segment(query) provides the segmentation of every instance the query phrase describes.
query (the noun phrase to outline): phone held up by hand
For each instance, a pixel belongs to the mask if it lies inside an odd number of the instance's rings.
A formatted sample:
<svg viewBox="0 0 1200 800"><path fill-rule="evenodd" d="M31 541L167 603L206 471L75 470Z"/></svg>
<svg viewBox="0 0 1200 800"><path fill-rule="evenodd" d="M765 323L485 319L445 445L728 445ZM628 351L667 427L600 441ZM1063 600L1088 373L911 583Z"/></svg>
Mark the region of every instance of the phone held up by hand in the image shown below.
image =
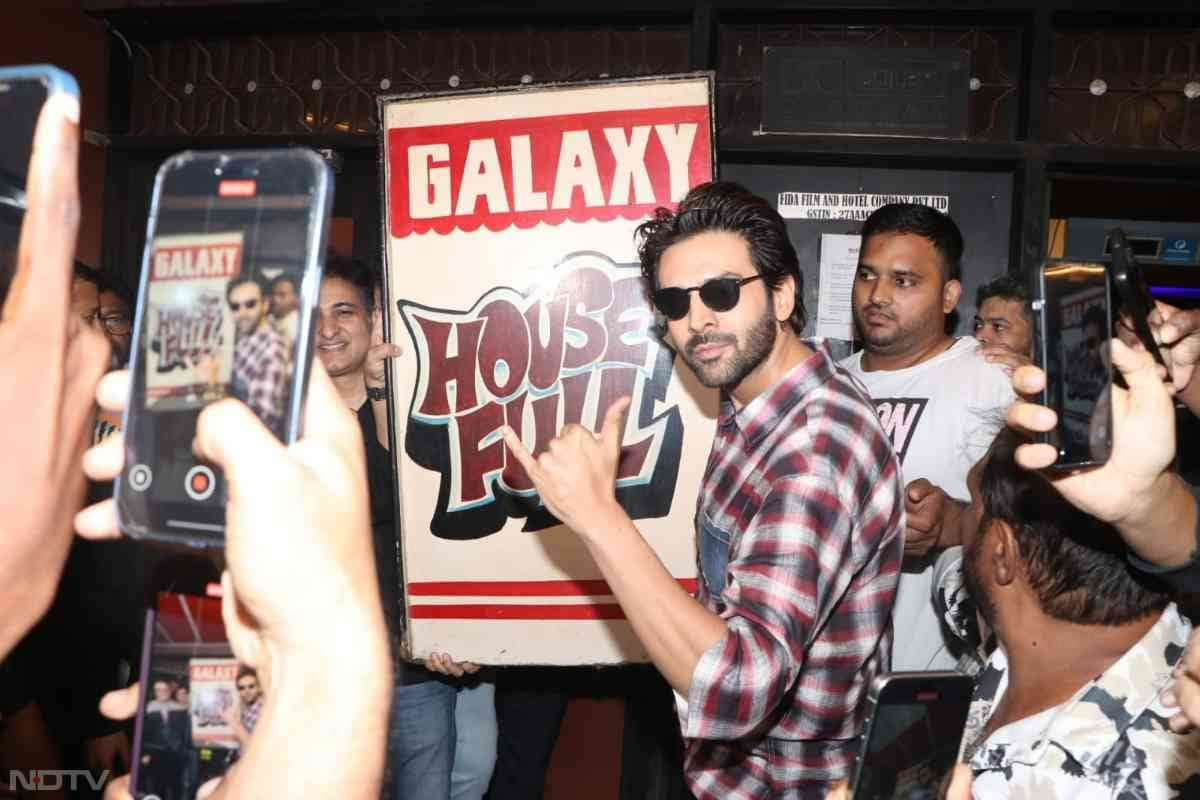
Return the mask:
<svg viewBox="0 0 1200 800"><path fill-rule="evenodd" d="M125 414L125 466L114 487L121 530L128 536L203 547L224 544L225 481L218 468L197 460L192 451L197 419L204 407L227 396L242 400L283 443L298 438L313 350L313 332L332 202L332 179L328 165L312 150L296 148L258 151L186 152L173 156L160 168L154 185L131 348L131 393Z"/></svg>
<svg viewBox="0 0 1200 800"><path fill-rule="evenodd" d="M1109 231L1110 261L1087 262L1058 259L1046 260L1039 273L1033 305L1037 326L1035 360L1046 372L1046 385L1039 402L1058 413L1057 428L1039 436L1039 440L1055 446L1059 453L1053 469L1069 469L1103 464L1108 460L1112 446L1111 385L1126 386L1111 364L1111 338L1119 338L1129 346L1143 346L1165 370L1170 370L1150 331L1149 317L1154 308L1153 299L1123 229Z"/></svg>
<svg viewBox="0 0 1200 800"><path fill-rule="evenodd" d="M944 784L955 765L968 715L974 682L972 677L956 672L908 672L879 675L870 688L868 714L851 785L853 800L885 800L941 796Z"/></svg>
<svg viewBox="0 0 1200 800"><path fill-rule="evenodd" d="M1112 439L1111 389L1112 373L1109 342L1113 331L1112 286L1110 272L1106 263L1051 259L1044 263L1039 273L1033 306L1036 322L1035 361L1046 372L1046 385L1038 402L1054 410L1058 416L1058 425L1052 430L1039 436L1040 441L1053 445L1059 451L1054 469L1065 469L1106 463L1111 450Z"/></svg>
<svg viewBox="0 0 1200 800"><path fill-rule="evenodd" d="M15 269L20 230L27 209L26 186L34 134L41 109L47 99L58 93L70 95L78 101L80 94L78 84L72 75L48 64L0 68L0 117L4 122L0 129L0 303L4 300Z"/></svg>

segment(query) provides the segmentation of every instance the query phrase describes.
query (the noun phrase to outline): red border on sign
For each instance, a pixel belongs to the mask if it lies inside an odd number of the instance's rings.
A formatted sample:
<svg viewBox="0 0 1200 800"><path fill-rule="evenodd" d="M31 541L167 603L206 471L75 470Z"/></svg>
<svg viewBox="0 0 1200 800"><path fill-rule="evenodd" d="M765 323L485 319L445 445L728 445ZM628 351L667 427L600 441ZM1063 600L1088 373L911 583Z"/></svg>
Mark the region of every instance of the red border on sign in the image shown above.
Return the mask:
<svg viewBox="0 0 1200 800"><path fill-rule="evenodd" d="M619 604L610 602L584 603L573 604L551 603L526 604L488 603L415 604L409 606L409 617L415 619L504 620L575 620L626 619ZM416 582L408 584L409 596L476 597L567 597L608 596L613 593L605 580L555 580L551 581L444 581ZM697 587L697 579L676 579L687 592L694 594Z"/></svg>

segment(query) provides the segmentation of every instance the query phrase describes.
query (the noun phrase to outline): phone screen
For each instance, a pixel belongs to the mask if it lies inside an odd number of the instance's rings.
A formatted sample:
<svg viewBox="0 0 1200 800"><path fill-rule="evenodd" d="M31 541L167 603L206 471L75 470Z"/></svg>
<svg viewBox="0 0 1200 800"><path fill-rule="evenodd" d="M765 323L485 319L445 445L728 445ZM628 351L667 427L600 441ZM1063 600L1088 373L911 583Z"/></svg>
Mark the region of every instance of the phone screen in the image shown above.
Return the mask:
<svg viewBox="0 0 1200 800"><path fill-rule="evenodd" d="M5 298L14 273L20 229L26 208L25 190L33 137L38 117L50 91L48 81L35 75L4 77L0 73L0 118L5 122L0 128L0 303Z"/></svg>
<svg viewBox="0 0 1200 800"><path fill-rule="evenodd" d="M943 781L955 765L969 708L971 680L965 676L954 676L955 682L952 688L930 682L927 699L919 687L912 691L901 689L908 696L898 700L889 699L885 693L873 708L866 743L861 752L854 794L855 800L932 800L939 797Z"/></svg>
<svg viewBox="0 0 1200 800"><path fill-rule="evenodd" d="M148 612L142 664L142 695L135 727L132 781L135 798L156 797L160 800L193 800L202 786L220 777L237 760L262 711L263 698L257 675L234 657L222 622L220 598L162 592L157 595L154 609Z"/></svg>
<svg viewBox="0 0 1200 800"><path fill-rule="evenodd" d="M159 172L151 215L132 345L132 391L126 415L126 463L117 491L122 527L132 536L151 536L196 544L221 543L223 535L225 488L219 469L196 460L191 449L198 415L206 405L228 396L242 400L279 439L290 442L298 433L301 401L311 355L312 311L319 285L329 198L327 169L314 153L296 149L250 153L191 153L173 157Z"/></svg>
<svg viewBox="0 0 1200 800"><path fill-rule="evenodd" d="M1112 324L1109 272L1102 263L1054 262L1044 266L1042 274L1042 299L1039 352L1046 375L1045 404L1057 412L1060 424L1045 439L1060 451L1056 466L1062 467L1101 463L1107 460L1111 447L1111 362L1109 352Z"/></svg>

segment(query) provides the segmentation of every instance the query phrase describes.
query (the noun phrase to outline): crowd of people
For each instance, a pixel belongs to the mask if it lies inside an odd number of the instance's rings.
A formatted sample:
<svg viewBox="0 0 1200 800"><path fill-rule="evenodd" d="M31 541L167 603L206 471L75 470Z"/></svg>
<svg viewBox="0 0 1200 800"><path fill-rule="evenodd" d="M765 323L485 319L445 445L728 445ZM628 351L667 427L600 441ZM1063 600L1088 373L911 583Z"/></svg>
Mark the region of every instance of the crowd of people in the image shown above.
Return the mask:
<svg viewBox="0 0 1200 800"><path fill-rule="evenodd" d="M661 209L636 232L642 271L663 339L700 383L721 392L716 432L694 516L700 580L692 596L667 572L614 495L626 401L611 405L599 432L569 425L539 454L530 453L511 429L502 433L550 511L583 541L656 667L675 694L688 788L697 799L843 796L861 736L867 691L874 677L892 670L955 669L975 676L974 698L949 791L956 797L1200 797L1200 638L1180 608L1200 587L1200 524L1196 491L1177 473L1176 403L1200 415L1200 313L1159 305L1148 321L1170 369L1169 379L1141 343L1104 333L1104 354L1125 385L1111 387L1113 444L1107 463L1087 470L1054 470L1057 451L1034 437L1058 424L1054 411L1033 402L1046 377L1031 361L1033 322L1023 283L1004 278L979 291L974 339L947 334L947 318L960 301L964 241L952 219L923 205L884 205L866 220L851 305L863 350L838 362L822 342L801 338L807 321L802 273L784 222L769 203L731 182L696 186L673 210ZM402 604L383 371L399 347L382 340L377 276L362 262L330 258L319 295L316 351L301 441L285 447L270 430L275 421L234 398L211 404L200 414L193 450L223 470L228 482L221 602L227 637L238 660L254 670L253 720L238 716L240 757L205 796L378 797L386 786L394 798L480 797L499 751L493 687L477 666L440 653L417 666L398 657ZM53 605L76 533L96 548L115 548L119 534L112 499L85 498L89 482L107 482L121 471L125 451L115 422L128 394L129 374L109 367L129 355L129 309L119 289L73 265L78 216L78 102L57 94L47 102L37 127L16 267L0 320L5 438L12 450L0 486L6 525L0 537L0 645L9 679L29 633ZM295 334L295 282L231 284L228 298L240 341L289 341ZM100 708L112 720L134 714L136 686L105 695ZM119 763L120 739L110 732L84 737L100 762ZM106 665L121 663L120 631L92 633ZM73 606L107 603L87 581L75 585ZM177 701L165 682L151 691L163 721ZM5 698L5 728L28 709ZM128 797L128 779L111 780L106 796Z"/></svg>

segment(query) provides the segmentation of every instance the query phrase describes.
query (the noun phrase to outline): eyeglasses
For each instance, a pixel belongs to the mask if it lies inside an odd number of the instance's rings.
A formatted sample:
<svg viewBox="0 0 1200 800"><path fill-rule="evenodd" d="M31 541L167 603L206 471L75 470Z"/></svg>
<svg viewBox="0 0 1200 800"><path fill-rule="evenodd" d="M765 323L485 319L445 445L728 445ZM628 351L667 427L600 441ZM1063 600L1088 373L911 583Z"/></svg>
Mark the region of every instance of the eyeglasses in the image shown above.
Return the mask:
<svg viewBox="0 0 1200 800"><path fill-rule="evenodd" d="M128 334L131 329L131 321L128 315L122 314L99 315L99 323L107 332L113 335L121 335Z"/></svg>
<svg viewBox="0 0 1200 800"><path fill-rule="evenodd" d="M259 301L256 298L239 303L230 301L229 305L232 311L238 311L244 308L247 310L253 309L257 306Z"/></svg>
<svg viewBox="0 0 1200 800"><path fill-rule="evenodd" d="M709 309L719 312L729 311L737 305L740 299L740 288L747 283L762 278L762 274L745 278L719 278L708 280L703 285L684 288L675 287L661 288L653 292L652 301L657 309L672 321L679 320L688 314L690 307L690 292L698 291L701 300Z"/></svg>

